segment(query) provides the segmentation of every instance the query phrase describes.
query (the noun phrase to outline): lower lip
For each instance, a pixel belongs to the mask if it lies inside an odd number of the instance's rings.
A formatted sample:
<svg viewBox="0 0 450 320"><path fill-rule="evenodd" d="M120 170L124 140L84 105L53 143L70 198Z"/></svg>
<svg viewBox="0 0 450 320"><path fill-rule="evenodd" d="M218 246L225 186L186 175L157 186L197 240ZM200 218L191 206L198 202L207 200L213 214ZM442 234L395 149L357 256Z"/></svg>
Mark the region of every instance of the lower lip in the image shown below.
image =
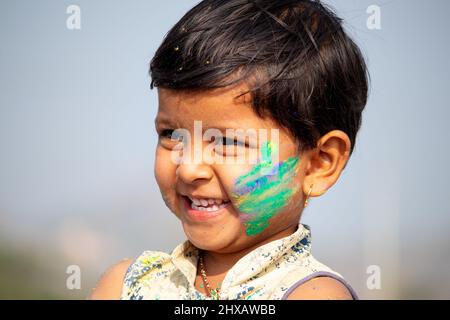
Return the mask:
<svg viewBox="0 0 450 320"><path fill-rule="evenodd" d="M192 208L190 204L190 200L186 197L183 197L184 201L185 207L189 216L194 220L201 221L206 221L210 219L218 216L226 212L226 210L229 206L231 203L230 201L226 206L215 211L201 211L193 209Z"/></svg>

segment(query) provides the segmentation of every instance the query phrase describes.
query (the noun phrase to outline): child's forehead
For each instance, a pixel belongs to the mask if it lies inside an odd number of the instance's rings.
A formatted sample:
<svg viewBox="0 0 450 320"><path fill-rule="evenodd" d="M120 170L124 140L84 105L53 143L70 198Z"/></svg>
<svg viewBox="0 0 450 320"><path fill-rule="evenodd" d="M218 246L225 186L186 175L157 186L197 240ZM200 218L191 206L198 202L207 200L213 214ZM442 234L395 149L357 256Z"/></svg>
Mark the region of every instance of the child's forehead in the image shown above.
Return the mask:
<svg viewBox="0 0 450 320"><path fill-rule="evenodd" d="M158 92L159 104L165 107L184 105L208 105L210 104L226 106L233 105L239 105L243 104L249 106L251 105L251 98L252 96L247 85L245 83L237 85L220 88L206 89L182 89L158 88Z"/></svg>
<svg viewBox="0 0 450 320"><path fill-rule="evenodd" d="M167 124L172 127L192 128L195 121L202 121L202 129L216 128L223 131L227 129L253 129L257 130L262 129L282 129L278 123L269 117L260 117L255 111L252 105L251 94L250 88L247 83L242 82L236 85L225 87L206 90L195 90L162 88L158 88L158 92L159 104L157 116L155 120L156 123Z"/></svg>
<svg viewBox="0 0 450 320"><path fill-rule="evenodd" d="M217 126L220 124L225 126L236 127L237 125L246 126L252 126L262 121L256 114L251 105L244 96L236 98L241 92L235 89L227 90L202 91L190 92L187 90L159 89L159 97L158 112L157 117L162 120L168 118L180 123L189 122L196 120L201 120L207 124L211 123Z"/></svg>

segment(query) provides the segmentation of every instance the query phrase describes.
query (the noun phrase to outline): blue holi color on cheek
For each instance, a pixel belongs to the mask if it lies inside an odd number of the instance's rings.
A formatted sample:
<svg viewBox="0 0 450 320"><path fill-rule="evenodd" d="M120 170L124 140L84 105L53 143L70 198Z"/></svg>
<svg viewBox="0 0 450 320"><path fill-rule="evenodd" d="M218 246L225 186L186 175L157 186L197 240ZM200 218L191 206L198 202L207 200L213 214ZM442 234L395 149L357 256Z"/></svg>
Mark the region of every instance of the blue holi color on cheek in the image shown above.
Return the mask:
<svg viewBox="0 0 450 320"><path fill-rule="evenodd" d="M272 148L271 142L267 142L262 148L263 158L250 172L241 176L236 179L233 196L240 212L248 217L244 217L247 236L257 235L269 226L269 219L282 210L299 187L290 185L297 172L299 159L298 157L292 157L273 165L271 156ZM262 169L269 173L261 175Z"/></svg>

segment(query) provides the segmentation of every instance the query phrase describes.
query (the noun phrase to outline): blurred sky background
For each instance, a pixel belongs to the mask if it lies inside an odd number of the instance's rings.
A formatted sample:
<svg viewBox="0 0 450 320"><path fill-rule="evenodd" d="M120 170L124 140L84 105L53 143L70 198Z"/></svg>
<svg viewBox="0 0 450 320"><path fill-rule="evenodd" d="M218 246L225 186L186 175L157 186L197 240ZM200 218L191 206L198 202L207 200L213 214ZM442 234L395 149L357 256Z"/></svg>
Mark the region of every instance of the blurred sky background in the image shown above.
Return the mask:
<svg viewBox="0 0 450 320"><path fill-rule="evenodd" d="M1 0L0 12L0 298L84 299L105 269L125 257L133 258L145 250L170 251L185 238L180 224L164 205L153 175L154 151L157 139L153 123L157 108L156 90L149 90L148 64L163 37L185 12L198 2L190 0L142 1L95 0L59 1ZM315 257L343 275L363 299L450 299L450 218L448 206L449 154L448 144L450 49L448 42L450 2L446 0L421 1L417 0L326 0L345 21L346 28L360 46L367 60L371 76L371 90L354 154L337 184L323 196L312 200L302 219L312 228L312 251ZM66 289L66 267L77 264L81 269L81 290ZM67 7L73 3L81 8L81 30L70 30L66 27ZM381 7L381 30L369 30L366 25L368 7L374 4ZM381 289L370 290L367 286L367 267L378 265L381 271Z"/></svg>

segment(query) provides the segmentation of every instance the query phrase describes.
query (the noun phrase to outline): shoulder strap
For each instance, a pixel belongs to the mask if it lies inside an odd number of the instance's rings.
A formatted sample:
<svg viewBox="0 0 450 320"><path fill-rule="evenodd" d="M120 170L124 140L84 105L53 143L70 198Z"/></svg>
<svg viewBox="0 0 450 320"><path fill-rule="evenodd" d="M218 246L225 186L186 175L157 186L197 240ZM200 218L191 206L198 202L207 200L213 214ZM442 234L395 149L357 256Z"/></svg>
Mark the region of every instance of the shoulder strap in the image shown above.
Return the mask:
<svg viewBox="0 0 450 320"><path fill-rule="evenodd" d="M355 300L359 300L359 298L353 288L341 277L340 277L333 273L324 271L319 271L311 274L306 277L303 278L292 285L284 294L281 299L282 300L286 300L289 295L298 287L308 281L314 278L319 277L324 277L322 276L330 277L341 282L349 291L351 294L353 299Z"/></svg>

